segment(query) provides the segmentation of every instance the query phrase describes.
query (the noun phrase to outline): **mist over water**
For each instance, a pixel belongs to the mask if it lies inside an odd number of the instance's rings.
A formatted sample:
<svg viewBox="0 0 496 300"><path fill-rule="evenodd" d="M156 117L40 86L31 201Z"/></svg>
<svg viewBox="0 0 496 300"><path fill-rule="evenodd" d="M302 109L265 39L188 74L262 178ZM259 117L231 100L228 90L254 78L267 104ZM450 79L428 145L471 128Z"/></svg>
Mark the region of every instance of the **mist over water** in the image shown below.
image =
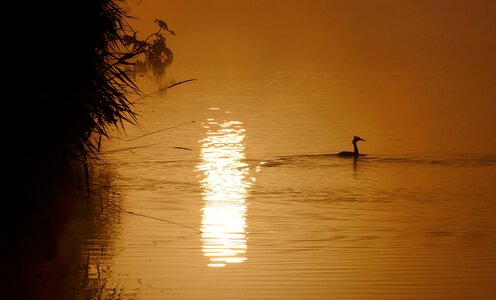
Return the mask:
<svg viewBox="0 0 496 300"><path fill-rule="evenodd" d="M298 122L323 123L324 128L344 134L339 140L351 133L370 136L381 133L385 135L384 142L400 140L387 149L405 147L404 151L486 153L496 153L496 147L492 118L496 111L494 99L496 78L494 71L496 45L494 16L496 5L491 1L472 1L469 8L466 1L368 1L361 3L337 0L331 1L210 1L207 5L201 1L151 1L130 7L143 21L136 23L140 31L150 31L151 21L159 15L177 30L178 36L168 40L175 53L175 61L168 75L170 79L199 78L205 83L189 87L198 90L216 85L204 93L213 96L213 103L217 95L238 99L248 94L259 99L256 103L245 104L264 117L263 112L278 109L281 100L287 105L302 109ZM284 99L274 95L286 93Z"/></svg>
<svg viewBox="0 0 496 300"><path fill-rule="evenodd" d="M114 187L121 196L120 206L133 214L123 213L112 237L115 253L111 258L109 277L140 299L490 299L496 295L496 201L496 138L492 121L496 91L492 71L486 66L495 63L488 53L495 45L488 26L494 26L488 15L495 5L478 0L465 15L463 1L419 1L415 2L371 1L355 6L346 1L276 2L245 2L214 1L207 7L199 2L149 1L133 9L144 18L163 18L178 35L169 41L176 58L161 83L193 78L197 80L145 98L136 105L142 127L127 127L126 135L105 145L105 159L115 171ZM342 150L352 151L355 134L366 140L357 145L365 157L346 159L334 155ZM136 81L145 93L158 90L154 76L144 76ZM128 147L133 151L111 151Z"/></svg>
<svg viewBox="0 0 496 300"><path fill-rule="evenodd" d="M131 211L166 219L198 230L129 215L123 216L117 239L123 250L113 258L112 274L128 283L127 288L141 289L140 296L146 299L160 299L165 296L181 299L424 299L448 297L452 299L489 299L494 292L494 272L496 268L495 201L496 156L492 154L466 154L462 152L428 151L430 143L412 143L390 128L391 136L372 129L358 133L367 141L359 143L360 152L367 155L356 160L337 157L335 152L352 149L351 140L355 121L336 113L335 122L322 122L312 117L319 112L307 102L284 89L273 91L262 101L250 93L228 96L218 92L218 83L211 80L211 95L207 94L209 81L184 86L150 98L140 107L144 122L142 130L128 129L128 138L179 124L184 125L130 142L118 142L106 145L107 149L152 144L156 145L127 152L109 153L105 159L118 169L117 185L124 196L123 207ZM264 89L251 82L250 91ZM280 81L290 82L290 75Z"/></svg>

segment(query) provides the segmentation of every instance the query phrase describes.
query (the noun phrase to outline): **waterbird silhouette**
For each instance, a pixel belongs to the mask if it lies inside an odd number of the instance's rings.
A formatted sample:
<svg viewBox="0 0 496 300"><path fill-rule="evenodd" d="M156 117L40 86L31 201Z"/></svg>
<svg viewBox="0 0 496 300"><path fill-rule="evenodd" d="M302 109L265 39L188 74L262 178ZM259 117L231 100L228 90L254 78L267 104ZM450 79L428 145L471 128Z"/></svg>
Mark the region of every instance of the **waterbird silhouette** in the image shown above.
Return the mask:
<svg viewBox="0 0 496 300"><path fill-rule="evenodd" d="M356 158L359 156L363 156L363 154L360 154L357 146L357 142L360 141L365 141L365 140L357 136L354 136L352 143L354 147L354 151L353 152L349 151L343 151L338 153L337 155L341 157L351 157Z"/></svg>
<svg viewBox="0 0 496 300"><path fill-rule="evenodd" d="M169 29L167 23L162 20L158 19L155 19L154 23L155 23L161 28L165 30L171 34L174 35L176 35L175 32Z"/></svg>

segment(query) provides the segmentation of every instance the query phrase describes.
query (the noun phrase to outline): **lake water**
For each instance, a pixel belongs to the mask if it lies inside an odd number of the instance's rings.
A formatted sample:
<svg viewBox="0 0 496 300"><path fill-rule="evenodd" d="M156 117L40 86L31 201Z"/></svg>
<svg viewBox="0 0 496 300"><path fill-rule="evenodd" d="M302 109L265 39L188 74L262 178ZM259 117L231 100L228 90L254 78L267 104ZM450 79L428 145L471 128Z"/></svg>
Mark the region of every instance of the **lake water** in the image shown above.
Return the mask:
<svg viewBox="0 0 496 300"><path fill-rule="evenodd" d="M388 111L394 101L354 75L325 76L318 72L279 71L266 75L209 69L205 74L195 74L197 80L148 97L137 103L141 128L129 126L104 147L105 169L111 173L112 181L108 208L120 211L118 221L111 223L111 234L104 236L106 249L95 247L91 240L87 245L89 278L105 278L106 285L100 287L103 298L158 299L495 299L496 292L496 154L459 141L467 131L442 136L457 124L428 127L429 121L435 113L423 106L403 116L396 109L394 114ZM367 140L358 144L361 152L368 155L355 160L332 155L342 150L352 150L351 140L355 134ZM426 85L421 79L396 77L376 79L394 85L399 79L404 89L413 91ZM151 78L137 78L145 93L158 88ZM188 72L179 69L171 71L179 80L187 78Z"/></svg>

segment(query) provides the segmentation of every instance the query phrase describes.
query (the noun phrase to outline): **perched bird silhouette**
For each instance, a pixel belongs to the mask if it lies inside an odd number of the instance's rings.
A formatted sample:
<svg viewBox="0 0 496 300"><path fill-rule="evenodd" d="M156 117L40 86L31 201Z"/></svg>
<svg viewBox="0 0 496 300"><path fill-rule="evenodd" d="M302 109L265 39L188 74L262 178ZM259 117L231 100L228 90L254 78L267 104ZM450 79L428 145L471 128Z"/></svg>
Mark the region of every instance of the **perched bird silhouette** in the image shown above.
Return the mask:
<svg viewBox="0 0 496 300"><path fill-rule="evenodd" d="M158 19L155 19L154 23L155 23L161 28L165 30L171 34L174 35L176 35L175 32L169 29L167 23L162 20Z"/></svg>
<svg viewBox="0 0 496 300"><path fill-rule="evenodd" d="M360 154L357 146L357 142L360 141L365 141L365 140L357 136L354 136L352 143L354 147L354 151L353 152L349 151L343 151L338 153L337 155L341 157L353 157L355 158L359 156L361 156L364 154Z"/></svg>

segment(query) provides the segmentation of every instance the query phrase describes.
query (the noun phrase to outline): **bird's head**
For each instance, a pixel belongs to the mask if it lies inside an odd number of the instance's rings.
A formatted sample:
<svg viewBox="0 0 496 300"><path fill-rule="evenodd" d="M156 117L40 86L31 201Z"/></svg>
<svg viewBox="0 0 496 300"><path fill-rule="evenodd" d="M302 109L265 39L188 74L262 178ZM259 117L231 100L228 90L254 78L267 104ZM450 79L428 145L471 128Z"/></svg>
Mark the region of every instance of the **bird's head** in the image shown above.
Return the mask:
<svg viewBox="0 0 496 300"><path fill-rule="evenodd" d="M365 140L357 136L354 136L352 143L355 143L359 141L365 141Z"/></svg>

